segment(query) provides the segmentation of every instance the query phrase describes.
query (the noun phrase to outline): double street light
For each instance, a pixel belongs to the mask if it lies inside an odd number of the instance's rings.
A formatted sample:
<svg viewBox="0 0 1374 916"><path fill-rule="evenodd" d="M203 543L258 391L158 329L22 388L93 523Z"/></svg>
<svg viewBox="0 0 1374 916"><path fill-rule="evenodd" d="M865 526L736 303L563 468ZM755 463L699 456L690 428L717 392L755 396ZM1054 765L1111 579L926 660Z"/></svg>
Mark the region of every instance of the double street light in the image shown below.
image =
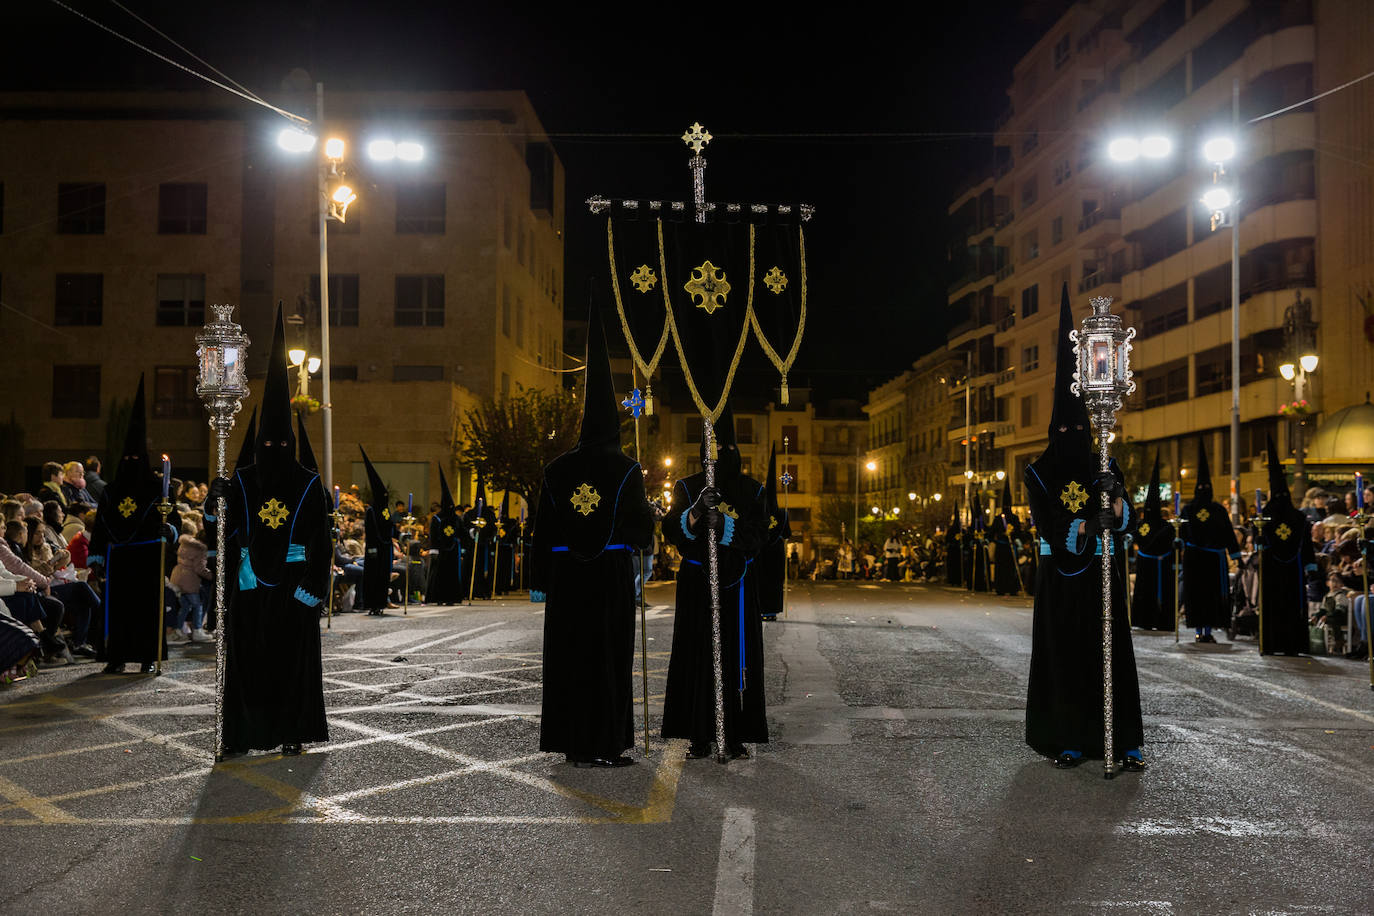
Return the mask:
<svg viewBox="0 0 1374 916"><path fill-rule="evenodd" d="M311 372L323 366L321 407L324 445L323 470L327 492L332 492L333 480L332 407L330 387L329 284L327 245L327 228L329 219L345 222L347 208L359 198L356 191L347 180L347 172L343 166L347 142L341 137L331 136L324 142L317 170L317 190L318 194L321 352L320 364L311 370L301 362L303 385ZM397 140L387 136L374 136L366 145L368 157L377 162L401 161L411 163L422 161L425 154L424 145L413 139ZM290 126L278 133L277 144L288 153L305 154L314 150L318 142L317 136ZM324 123L323 83L316 83L317 107L315 124L322 127Z"/></svg>

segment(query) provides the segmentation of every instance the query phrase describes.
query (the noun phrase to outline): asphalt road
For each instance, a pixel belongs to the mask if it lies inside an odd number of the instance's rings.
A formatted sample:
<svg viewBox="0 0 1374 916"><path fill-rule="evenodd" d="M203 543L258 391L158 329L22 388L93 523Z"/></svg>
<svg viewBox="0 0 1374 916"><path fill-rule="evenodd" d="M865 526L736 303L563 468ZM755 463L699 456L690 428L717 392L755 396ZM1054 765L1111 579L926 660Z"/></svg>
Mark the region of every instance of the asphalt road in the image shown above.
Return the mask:
<svg viewBox="0 0 1374 916"><path fill-rule="evenodd" d="M211 769L213 660L206 650L179 650L162 678L103 676L92 664L51 671L0 694L0 912L51 913L858 913L1374 913L1374 701L1363 665L1338 659L1259 658L1252 644L1176 645L1171 635L1136 635L1150 768L1106 782L1097 765L1059 772L1022 744L1022 713L1030 647L1030 601L969 595L940 587L841 583L794 588L787 617L765 627L772 742L732 765L682 760L684 746L657 741L625 771L576 770L537 750L542 609L513 600L458 608L417 608L409 617L338 617L323 641L332 741L297 758L256 755ZM671 586L650 587L650 710L656 728L671 636Z"/></svg>

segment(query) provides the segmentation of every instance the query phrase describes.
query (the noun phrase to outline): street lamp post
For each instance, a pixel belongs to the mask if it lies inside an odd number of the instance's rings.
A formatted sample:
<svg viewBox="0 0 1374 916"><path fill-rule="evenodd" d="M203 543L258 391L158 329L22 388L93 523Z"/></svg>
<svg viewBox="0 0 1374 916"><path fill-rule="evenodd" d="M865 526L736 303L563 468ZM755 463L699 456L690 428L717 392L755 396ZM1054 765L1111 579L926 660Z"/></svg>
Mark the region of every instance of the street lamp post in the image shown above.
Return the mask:
<svg viewBox="0 0 1374 916"><path fill-rule="evenodd" d="M1294 482L1299 494L1305 492L1307 485L1304 460L1305 438L1304 392L1308 375L1316 371L1319 360L1315 350L1315 336L1316 324L1311 318L1311 299L1306 299L1298 292L1294 303L1287 307L1284 316L1284 330L1285 344L1289 357L1279 368L1281 375L1294 384L1294 401L1298 406L1297 420L1294 437Z"/></svg>

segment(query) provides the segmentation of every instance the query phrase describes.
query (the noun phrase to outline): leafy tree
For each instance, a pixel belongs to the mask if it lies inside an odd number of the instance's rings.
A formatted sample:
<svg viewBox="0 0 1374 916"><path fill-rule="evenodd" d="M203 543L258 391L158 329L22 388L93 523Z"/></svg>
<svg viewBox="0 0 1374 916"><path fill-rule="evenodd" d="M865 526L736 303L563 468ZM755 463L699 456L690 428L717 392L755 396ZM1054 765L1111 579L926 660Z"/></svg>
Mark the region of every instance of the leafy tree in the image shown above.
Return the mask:
<svg viewBox="0 0 1374 916"><path fill-rule="evenodd" d="M576 444L580 428L581 400L579 393L565 390L522 389L515 394L484 398L460 423L455 443L455 457L458 464L474 468L494 491L510 490L532 504L539 491L544 466Z"/></svg>

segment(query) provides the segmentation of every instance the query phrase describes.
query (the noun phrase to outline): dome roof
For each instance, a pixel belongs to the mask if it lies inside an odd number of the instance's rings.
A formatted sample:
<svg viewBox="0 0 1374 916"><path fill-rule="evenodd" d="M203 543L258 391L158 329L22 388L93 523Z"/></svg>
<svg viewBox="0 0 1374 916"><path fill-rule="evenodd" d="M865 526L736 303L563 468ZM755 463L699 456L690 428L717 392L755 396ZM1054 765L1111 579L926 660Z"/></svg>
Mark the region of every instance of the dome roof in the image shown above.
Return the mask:
<svg viewBox="0 0 1374 916"><path fill-rule="evenodd" d="M1374 405L1367 401L1347 407L1330 414L1320 425L1308 446L1306 457L1307 462L1354 463L1367 463L1374 460Z"/></svg>

